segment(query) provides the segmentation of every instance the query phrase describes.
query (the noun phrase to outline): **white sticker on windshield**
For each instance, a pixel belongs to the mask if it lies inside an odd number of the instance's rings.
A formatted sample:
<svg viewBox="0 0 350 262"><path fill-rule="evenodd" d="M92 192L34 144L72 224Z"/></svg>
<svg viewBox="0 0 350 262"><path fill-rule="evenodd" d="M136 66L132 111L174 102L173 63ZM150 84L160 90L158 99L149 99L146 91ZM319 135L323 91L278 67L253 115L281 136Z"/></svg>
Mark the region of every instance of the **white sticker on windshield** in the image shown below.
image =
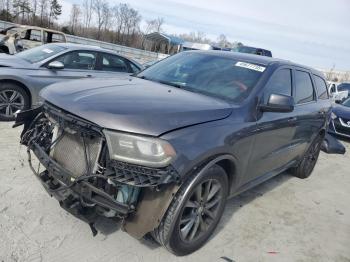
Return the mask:
<svg viewBox="0 0 350 262"><path fill-rule="evenodd" d="M238 62L234 65L237 66L253 70L261 72L265 72L263 71L267 68L266 67L260 66L258 65L245 62Z"/></svg>
<svg viewBox="0 0 350 262"><path fill-rule="evenodd" d="M49 54L53 52L53 50L46 48L42 50L44 52Z"/></svg>

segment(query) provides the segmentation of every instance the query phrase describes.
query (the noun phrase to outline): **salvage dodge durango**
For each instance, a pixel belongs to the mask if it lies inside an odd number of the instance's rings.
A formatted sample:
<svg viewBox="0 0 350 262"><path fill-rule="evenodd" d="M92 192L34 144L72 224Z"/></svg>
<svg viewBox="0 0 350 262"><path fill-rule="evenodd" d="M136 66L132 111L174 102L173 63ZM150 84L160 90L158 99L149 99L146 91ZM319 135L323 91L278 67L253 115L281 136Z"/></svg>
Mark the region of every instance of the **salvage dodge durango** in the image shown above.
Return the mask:
<svg viewBox="0 0 350 262"><path fill-rule="evenodd" d="M139 239L148 234L176 255L186 255L200 248L211 236L224 212L226 199L244 191L286 170L300 178L309 178L316 163L329 121L331 105L324 76L318 71L286 61L253 55L219 51L189 51L172 56L137 74L123 79L80 80L52 85L42 91L41 96L44 102L41 107L18 113L15 126L25 124L20 143L28 147L29 165L48 193L59 201L61 207L90 224L93 234L97 233L94 224L99 216L111 218L122 218L124 231ZM32 164L33 153L44 167L39 172Z"/></svg>

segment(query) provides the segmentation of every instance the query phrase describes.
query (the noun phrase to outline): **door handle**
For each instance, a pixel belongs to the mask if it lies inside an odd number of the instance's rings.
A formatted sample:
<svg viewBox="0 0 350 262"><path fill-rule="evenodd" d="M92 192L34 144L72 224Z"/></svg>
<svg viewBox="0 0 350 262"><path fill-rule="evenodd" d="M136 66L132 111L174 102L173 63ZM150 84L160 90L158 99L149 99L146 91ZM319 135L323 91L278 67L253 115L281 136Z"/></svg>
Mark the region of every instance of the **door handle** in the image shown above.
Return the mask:
<svg viewBox="0 0 350 262"><path fill-rule="evenodd" d="M86 77L90 77L89 78L93 76L91 74L87 74L89 75L86 75Z"/></svg>
<svg viewBox="0 0 350 262"><path fill-rule="evenodd" d="M297 121L297 117L290 117L289 119L288 117L288 122L291 123L292 123Z"/></svg>
<svg viewBox="0 0 350 262"><path fill-rule="evenodd" d="M325 111L321 110L318 112L318 114L323 115L327 114L326 113Z"/></svg>

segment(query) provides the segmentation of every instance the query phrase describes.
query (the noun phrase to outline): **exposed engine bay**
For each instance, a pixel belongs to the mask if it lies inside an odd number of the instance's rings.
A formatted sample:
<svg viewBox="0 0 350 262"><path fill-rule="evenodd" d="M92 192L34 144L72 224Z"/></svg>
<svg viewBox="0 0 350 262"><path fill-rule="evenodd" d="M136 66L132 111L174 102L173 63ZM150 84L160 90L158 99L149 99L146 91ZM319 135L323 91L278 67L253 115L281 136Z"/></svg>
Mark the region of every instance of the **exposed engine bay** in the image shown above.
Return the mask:
<svg viewBox="0 0 350 262"><path fill-rule="evenodd" d="M97 232L93 225L99 216L111 218L122 218L127 231L139 238L150 231L157 227L167 207L178 187L180 179L175 169L169 166L162 168L151 168L110 159L105 136L100 127L67 113L49 104L44 104L42 107L22 112L18 114L15 126L24 125L24 129L21 136L21 144L27 146L28 160L32 170L49 194L57 199L62 208L90 224L94 236ZM127 223L135 224L135 220L140 220L139 209L143 212L150 212L152 219L148 219L146 225L137 225L137 230ZM33 153L45 170L35 169L32 159ZM150 207L145 199L156 199L162 198L156 206ZM147 208L141 206L147 204Z"/></svg>

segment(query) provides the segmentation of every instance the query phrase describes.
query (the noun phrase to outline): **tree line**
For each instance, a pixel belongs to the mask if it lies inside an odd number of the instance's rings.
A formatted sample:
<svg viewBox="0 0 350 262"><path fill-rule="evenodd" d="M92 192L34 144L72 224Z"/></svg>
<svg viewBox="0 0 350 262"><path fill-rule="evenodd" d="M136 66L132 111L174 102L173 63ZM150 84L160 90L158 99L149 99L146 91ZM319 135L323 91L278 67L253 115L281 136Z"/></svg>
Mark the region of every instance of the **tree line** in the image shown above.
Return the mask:
<svg viewBox="0 0 350 262"><path fill-rule="evenodd" d="M0 0L0 20L49 28L59 30L65 33L99 40L132 47L139 48L150 48L145 45L144 36L152 32L164 32L163 28L165 20L160 17L142 22L142 17L139 11L124 3L117 3L112 5L106 0L83 0L81 4L73 4L70 12L69 21L62 24L57 23L58 19L62 14L62 5L60 0ZM209 40L203 32L192 32L188 34L183 34L175 35L187 41L212 44L222 47L232 47L237 45L237 41L232 43L228 41L225 35L221 34L216 41ZM155 44L152 48L152 51L161 51L161 47Z"/></svg>

